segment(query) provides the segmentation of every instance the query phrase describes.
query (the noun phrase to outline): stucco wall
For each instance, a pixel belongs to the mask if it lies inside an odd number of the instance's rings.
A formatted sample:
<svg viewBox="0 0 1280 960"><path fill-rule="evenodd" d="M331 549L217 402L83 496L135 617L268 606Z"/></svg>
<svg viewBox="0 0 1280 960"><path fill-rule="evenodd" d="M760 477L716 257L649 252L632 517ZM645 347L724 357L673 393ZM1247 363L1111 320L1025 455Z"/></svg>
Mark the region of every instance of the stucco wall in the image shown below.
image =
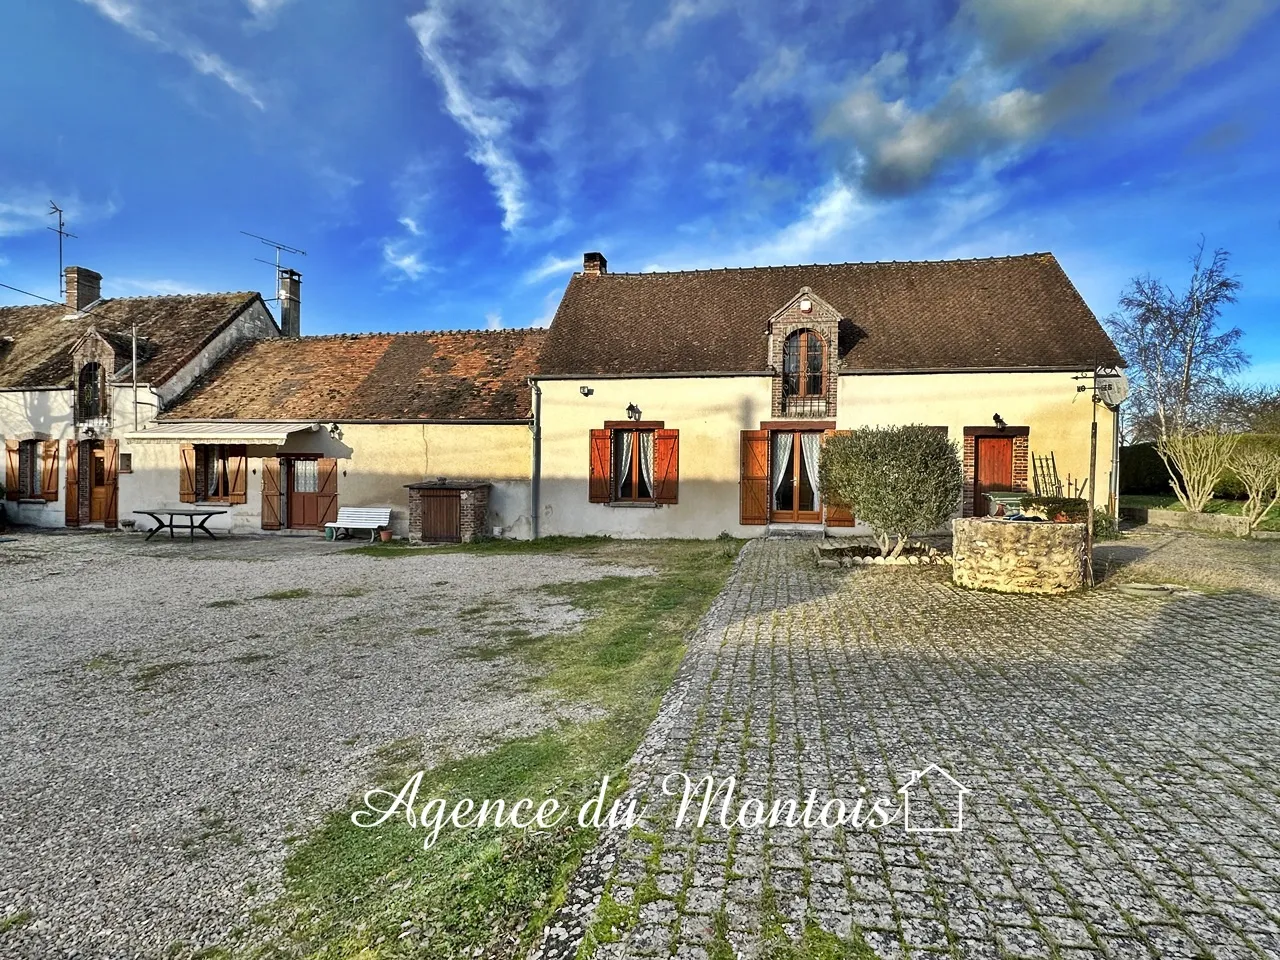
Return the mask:
<svg viewBox="0 0 1280 960"><path fill-rule="evenodd" d="M65 441L73 436L73 422L70 390L33 390L29 391L0 391L0 448L6 440L59 439L59 500L52 502L25 502L5 501L5 509L11 523L41 526L64 526L65 470ZM0 484L4 483L4 475L0 472Z"/></svg>
<svg viewBox="0 0 1280 960"><path fill-rule="evenodd" d="M741 430L758 428L761 421L770 419L771 379L760 376L686 379L590 379L542 382L542 476L540 496L540 535L606 535L620 537L714 537L725 531L738 536L758 535L763 529L738 524L738 489ZM679 502L672 505L633 507L588 502L589 431L609 421L625 420L628 404L638 405L645 421L664 421L666 428L680 430ZM587 398L580 394L582 385L595 391Z"/></svg>
<svg viewBox="0 0 1280 960"><path fill-rule="evenodd" d="M738 536L760 536L769 528L738 524L738 488L740 468L740 432L770 420L770 378L758 377L601 380L542 381L542 466L540 535L607 535L621 537L714 537L724 530ZM1088 476L1090 405L1087 395L1075 393L1078 382L1065 373L840 376L836 423L839 428L912 423L946 426L951 437L960 443L965 426L993 427L992 415L998 412L1010 426L1028 426L1031 454L1055 454L1061 478ZM640 406L644 421L655 420L680 431L680 479L679 504L655 507L628 507L588 502L589 431L611 420L624 420L630 403ZM1105 505L1111 468L1112 414L1099 408L1098 503ZM830 531L834 534L866 534L866 527ZM582 385L592 389L590 398L580 395Z"/></svg>
<svg viewBox="0 0 1280 960"><path fill-rule="evenodd" d="M444 476L456 480L493 481L489 511L490 525L504 528L504 536L529 537L530 429L525 425L341 424L339 438L332 438L326 429L291 435L283 447L252 446L247 449L249 475L246 504L225 507L230 512L209 522L210 529L260 532L262 459L286 454L313 454L338 460L338 506L376 506L392 508L392 529L399 535L408 535L408 493L403 484ZM179 499L180 444L163 442L140 442L121 448L133 453L134 474L121 478L120 505L122 519L138 508L182 506Z"/></svg>

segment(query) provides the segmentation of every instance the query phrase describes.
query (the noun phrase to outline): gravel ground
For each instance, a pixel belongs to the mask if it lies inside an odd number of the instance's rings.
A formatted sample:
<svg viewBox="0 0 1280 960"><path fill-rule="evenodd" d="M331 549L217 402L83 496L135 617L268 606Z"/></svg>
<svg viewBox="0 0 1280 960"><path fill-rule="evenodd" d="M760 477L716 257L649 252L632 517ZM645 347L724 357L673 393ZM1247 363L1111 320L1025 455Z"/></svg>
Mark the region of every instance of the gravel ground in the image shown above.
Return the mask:
<svg viewBox="0 0 1280 960"><path fill-rule="evenodd" d="M467 655L514 626L536 633L572 629L579 614L536 588L641 570L593 565L573 556L514 556L419 553L390 561L355 555L317 539L243 538L197 543L87 534L19 534L0 541L0 884L0 957L152 957L220 943L247 926L250 911L276 897L286 844L367 784L379 748L408 737L420 738L428 761L473 750L556 723L574 709L526 689L527 671L512 661ZM301 589L310 596L269 599L264 594Z"/></svg>

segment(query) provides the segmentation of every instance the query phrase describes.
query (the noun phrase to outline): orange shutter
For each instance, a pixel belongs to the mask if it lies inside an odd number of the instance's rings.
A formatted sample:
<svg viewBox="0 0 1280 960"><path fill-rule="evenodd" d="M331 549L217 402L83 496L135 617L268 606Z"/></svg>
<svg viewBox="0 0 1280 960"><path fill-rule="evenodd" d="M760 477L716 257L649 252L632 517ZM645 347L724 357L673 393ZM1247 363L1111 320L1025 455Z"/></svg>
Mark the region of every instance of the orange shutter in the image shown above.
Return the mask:
<svg viewBox="0 0 1280 960"><path fill-rule="evenodd" d="M6 440L5 444L6 452L5 495L7 500L19 500L21 495L20 486L20 446L17 440Z"/></svg>
<svg viewBox="0 0 1280 960"><path fill-rule="evenodd" d="M247 500L247 458L244 445L237 445L229 448L227 458L228 488L228 503L233 504L244 504Z"/></svg>
<svg viewBox="0 0 1280 960"><path fill-rule="evenodd" d="M79 527L79 465L78 442L71 438L67 443L65 523L69 527Z"/></svg>
<svg viewBox="0 0 1280 960"><path fill-rule="evenodd" d="M262 473L262 498L261 521L262 530L277 530L281 528L280 511L280 460L276 458L264 458Z"/></svg>
<svg viewBox="0 0 1280 960"><path fill-rule="evenodd" d="M118 441L114 439L103 440L104 458L104 475L106 494L106 499L104 513L104 528L111 529L118 527L118 466L119 462Z"/></svg>
<svg viewBox="0 0 1280 960"><path fill-rule="evenodd" d="M612 431L607 429L594 429L590 431L589 494L589 503L608 503L611 499L611 445Z"/></svg>
<svg viewBox="0 0 1280 960"><path fill-rule="evenodd" d="M827 527L852 527L856 525L856 521L851 509L847 506L834 505L829 502L825 502L825 522ZM847 435L853 432L847 430L829 431L824 432L824 443L826 438L835 435Z"/></svg>
<svg viewBox="0 0 1280 960"><path fill-rule="evenodd" d="M58 466L59 454L59 441L55 440L43 442L42 449L42 476L41 493L44 499L49 502L55 502L58 498L58 489L60 482Z"/></svg>
<svg viewBox="0 0 1280 960"><path fill-rule="evenodd" d="M336 522L337 516L337 460L332 458L323 458L318 461L318 487L317 510L318 523L321 527L330 522Z"/></svg>
<svg viewBox="0 0 1280 960"><path fill-rule="evenodd" d="M655 502L662 504L674 504L678 502L679 458L679 434L678 430L660 429L655 431L655 452L654 456Z"/></svg>
<svg viewBox="0 0 1280 960"><path fill-rule="evenodd" d="M180 455L179 500L184 503L192 503L196 501L196 454L195 447L191 444L181 444L180 449Z"/></svg>
<svg viewBox="0 0 1280 960"><path fill-rule="evenodd" d="M769 469L769 431L765 430L741 431L740 519L740 523L747 525L762 525L768 523L770 492Z"/></svg>

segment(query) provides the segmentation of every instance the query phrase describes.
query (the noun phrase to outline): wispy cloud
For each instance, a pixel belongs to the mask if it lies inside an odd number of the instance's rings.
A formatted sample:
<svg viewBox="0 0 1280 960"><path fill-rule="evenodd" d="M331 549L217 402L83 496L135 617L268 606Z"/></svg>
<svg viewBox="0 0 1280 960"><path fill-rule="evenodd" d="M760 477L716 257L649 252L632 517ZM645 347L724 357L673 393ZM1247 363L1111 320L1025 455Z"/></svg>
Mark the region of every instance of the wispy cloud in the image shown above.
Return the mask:
<svg viewBox="0 0 1280 960"><path fill-rule="evenodd" d="M271 23L279 11L293 0L244 0L246 6L256 22L263 25Z"/></svg>
<svg viewBox="0 0 1280 960"><path fill-rule="evenodd" d="M651 45L669 43L678 35L683 28L694 22L711 17L722 10L725 5L724 0L672 0L665 17L654 25L649 32L647 39Z"/></svg>
<svg viewBox="0 0 1280 960"><path fill-rule="evenodd" d="M108 286L122 288L129 294L147 296L162 296L189 295L202 292L200 288L191 285L182 281L165 278L147 279L121 277L107 279Z"/></svg>
<svg viewBox="0 0 1280 960"><path fill-rule="evenodd" d="M537 266L527 271L524 275L524 282L528 284L538 283L551 277L567 273L572 271L579 267L580 259L575 257L559 258L548 256Z"/></svg>
<svg viewBox="0 0 1280 960"><path fill-rule="evenodd" d="M492 331L503 329L503 319L501 313L497 311L487 312L485 318L485 329Z"/></svg>
<svg viewBox="0 0 1280 960"><path fill-rule="evenodd" d="M417 281L429 271L429 266L423 259L420 251L409 249L403 241L385 240L381 246L384 268L399 279L406 279L410 281Z"/></svg>
<svg viewBox="0 0 1280 960"><path fill-rule="evenodd" d="M80 0L137 38L153 45L165 52L182 57L197 73L216 79L260 110L266 110L266 105L255 85L242 73L230 65L220 56L153 16L132 0Z"/></svg>
<svg viewBox="0 0 1280 960"><path fill-rule="evenodd" d="M36 186L0 188L0 236L14 236L43 229L57 223L50 215L50 201L55 198L64 212L66 221L73 231L76 223L86 223L106 219L118 212L120 206L113 200L102 202L85 202L75 193L54 190L40 184Z"/></svg>

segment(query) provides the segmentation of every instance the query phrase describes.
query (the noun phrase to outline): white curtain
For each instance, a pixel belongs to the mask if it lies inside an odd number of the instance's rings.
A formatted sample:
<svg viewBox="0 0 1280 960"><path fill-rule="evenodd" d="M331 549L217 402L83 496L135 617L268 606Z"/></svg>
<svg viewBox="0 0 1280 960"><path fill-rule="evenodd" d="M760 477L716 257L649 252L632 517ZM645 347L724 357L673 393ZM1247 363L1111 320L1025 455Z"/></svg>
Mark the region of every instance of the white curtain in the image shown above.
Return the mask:
<svg viewBox="0 0 1280 960"><path fill-rule="evenodd" d="M773 493L775 506L778 492L785 477L792 472L788 469L794 434L785 432L774 432L772 436L773 484Z"/></svg>
<svg viewBox="0 0 1280 960"><path fill-rule="evenodd" d="M623 485L630 477L632 453L632 441L633 435L632 431L615 432L615 441L617 441L618 461L615 479L615 495L620 497Z"/></svg>
<svg viewBox="0 0 1280 960"><path fill-rule="evenodd" d="M819 509L818 505L821 501L820 495L819 466L821 435L816 433L802 433L801 438L801 449L806 470L808 474L814 497L814 509Z"/></svg>
<svg viewBox="0 0 1280 960"><path fill-rule="evenodd" d="M655 437L651 431L643 431L638 433L640 450L640 468L647 491L647 496L655 496L654 479Z"/></svg>

